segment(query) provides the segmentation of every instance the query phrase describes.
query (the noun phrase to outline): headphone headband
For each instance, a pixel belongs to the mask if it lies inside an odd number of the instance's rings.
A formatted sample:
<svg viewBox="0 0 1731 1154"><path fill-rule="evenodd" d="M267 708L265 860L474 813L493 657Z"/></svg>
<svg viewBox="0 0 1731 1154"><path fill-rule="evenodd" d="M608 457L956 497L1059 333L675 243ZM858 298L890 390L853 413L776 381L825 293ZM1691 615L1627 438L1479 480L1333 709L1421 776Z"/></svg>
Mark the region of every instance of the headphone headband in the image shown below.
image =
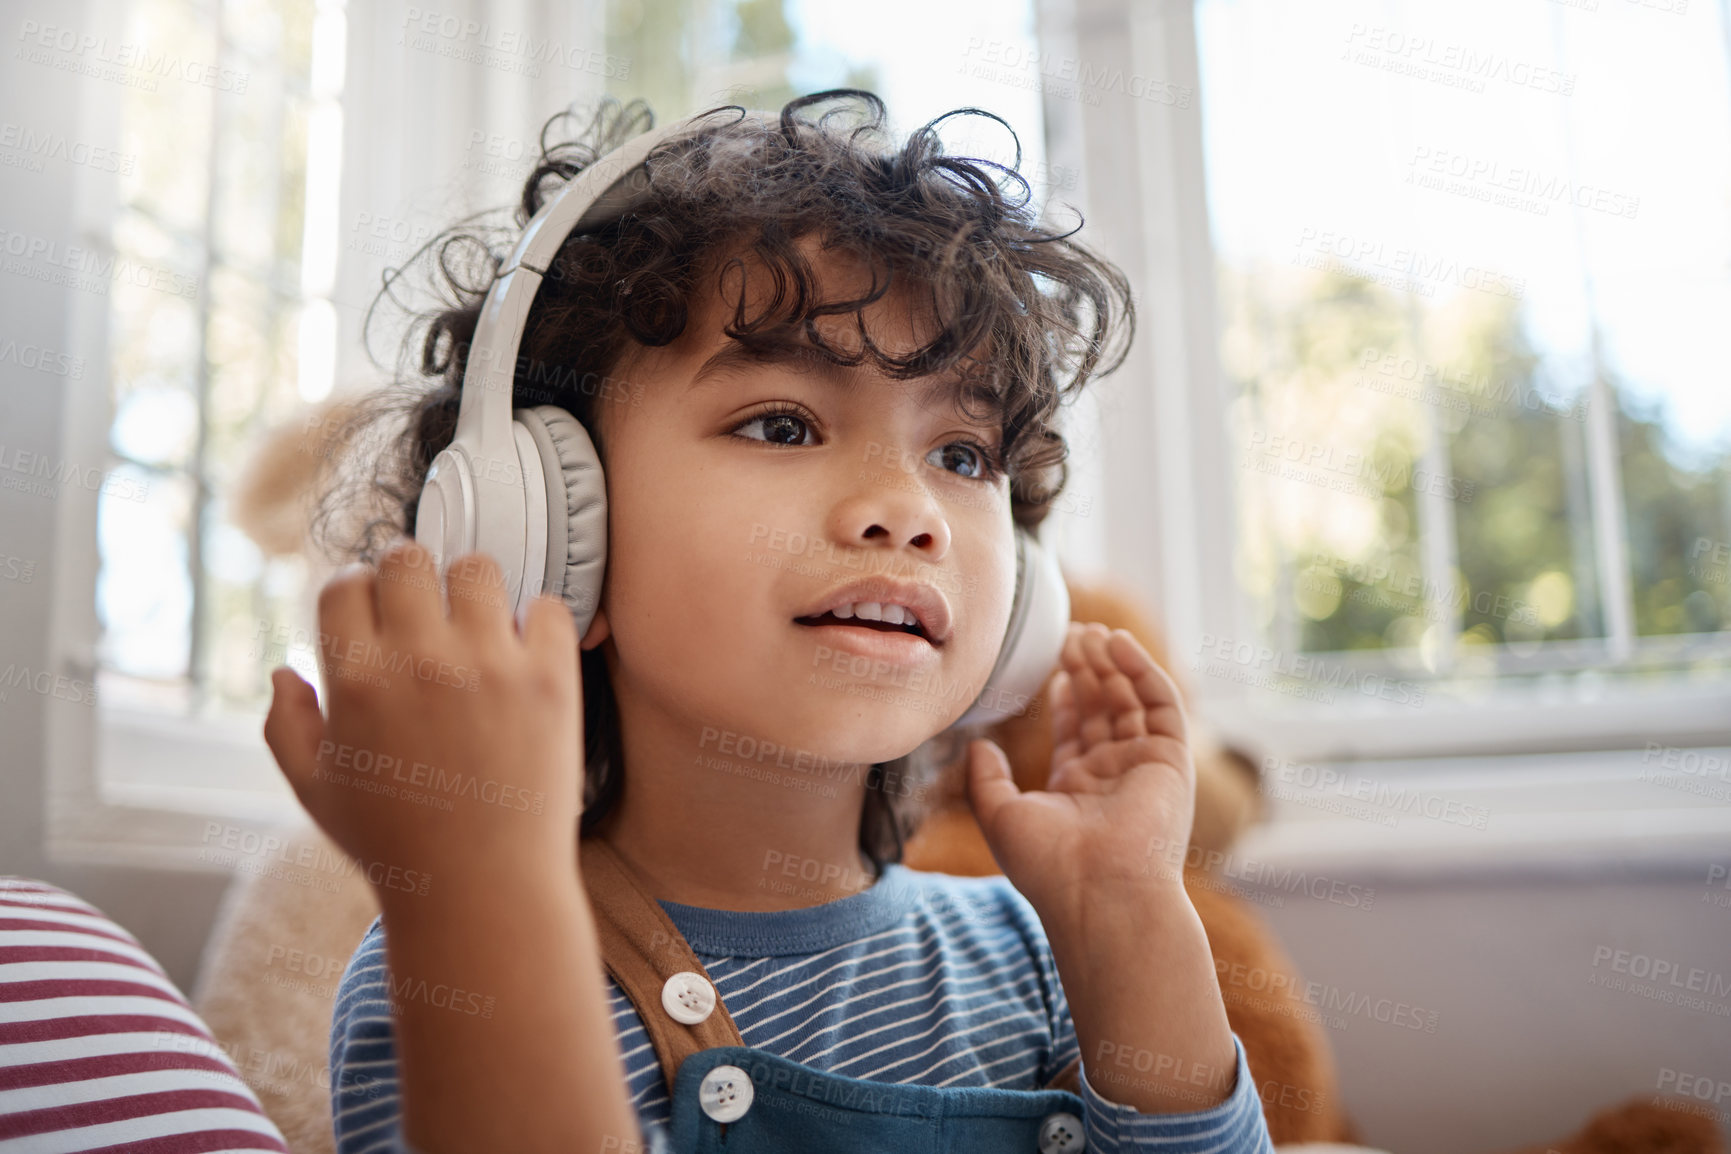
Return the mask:
<svg viewBox="0 0 1731 1154"><path fill-rule="evenodd" d="M598 226L620 217L649 184L644 164L653 149L690 133L715 114L708 113L645 132L594 160L552 197L529 222L488 293L470 345L461 392L456 438L476 448L482 460L514 462L516 451L512 431L514 385L519 345L530 308L546 271L569 236L578 229ZM475 493L483 524L498 511L521 510L521 502L502 494L480 484ZM487 541L479 538L468 546L490 552ZM747 112L744 117L767 121L767 114Z"/></svg>
<svg viewBox="0 0 1731 1154"><path fill-rule="evenodd" d="M416 535L443 565L454 555L480 551L500 562L519 618L545 582L567 590L567 543L585 555L578 581L594 585L573 609L581 636L594 616L605 558L605 489L588 433L568 414L549 404L517 412L512 405L519 348L533 300L561 247L574 232L608 223L624 215L648 187L647 159L657 149L688 135L718 114L716 110L644 132L594 160L567 183L530 219L483 301L466 362L454 437L429 468L418 507ZM1070 601L1060 570L1030 532L1016 530L1016 593L1008 627L986 687L955 725L986 722L1023 712L1054 666L1067 628ZM558 436L583 443L576 475L552 447ZM780 125L779 116L743 110L735 123L751 120L766 126ZM549 428L559 417L570 425L564 432Z"/></svg>

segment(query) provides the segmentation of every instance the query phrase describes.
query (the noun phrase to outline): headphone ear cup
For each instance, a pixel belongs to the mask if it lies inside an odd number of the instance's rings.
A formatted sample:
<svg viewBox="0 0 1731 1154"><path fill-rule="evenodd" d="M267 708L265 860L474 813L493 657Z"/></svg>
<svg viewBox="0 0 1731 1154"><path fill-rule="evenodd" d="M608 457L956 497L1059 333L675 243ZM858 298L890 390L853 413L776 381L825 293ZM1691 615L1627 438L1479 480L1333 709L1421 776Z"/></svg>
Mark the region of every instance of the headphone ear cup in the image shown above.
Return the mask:
<svg viewBox="0 0 1731 1154"><path fill-rule="evenodd" d="M541 589L561 597L572 613L580 637L586 633L596 613L605 572L607 544L607 508L605 479L598 454L585 427L565 409L550 404L514 410L515 419L526 428L539 450L545 482L548 529Z"/></svg>
<svg viewBox="0 0 1731 1154"><path fill-rule="evenodd" d="M1055 557L1026 529L1016 528L1017 557L1017 583L1006 633L995 665L980 696L950 728L993 723L1024 712L1056 668L1069 627L1070 603L1067 587Z"/></svg>

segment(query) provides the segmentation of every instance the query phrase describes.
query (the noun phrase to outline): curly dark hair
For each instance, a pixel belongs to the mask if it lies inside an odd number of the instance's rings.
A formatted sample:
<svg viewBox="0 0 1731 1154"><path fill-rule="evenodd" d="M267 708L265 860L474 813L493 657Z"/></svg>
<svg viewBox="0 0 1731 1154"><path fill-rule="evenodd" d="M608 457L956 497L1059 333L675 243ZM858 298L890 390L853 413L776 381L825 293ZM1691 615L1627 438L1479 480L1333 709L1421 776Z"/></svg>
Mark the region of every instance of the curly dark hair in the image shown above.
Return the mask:
<svg viewBox="0 0 1731 1154"><path fill-rule="evenodd" d="M1072 239L1076 230L1050 232L1037 223L1013 130L992 113L969 107L938 116L895 146L887 140L884 103L869 91L838 89L796 98L764 124L732 105L705 113L699 131L656 147L644 164L648 188L623 216L569 236L546 274L528 316L514 373L513 408L550 402L582 422L605 461L595 389L637 348L667 346L685 331L697 294L713 292L732 312L722 331L755 352L792 344L842 365L872 363L888 377L906 379L948 372L984 383L963 400L983 401L1001 432L997 464L1009 478L1012 518L1027 530L1040 524L1065 483L1067 447L1055 426L1061 403L1123 362L1134 327L1133 300L1122 272ZM377 561L397 536L414 534L418 499L431 461L454 438L468 351L485 295L524 225L571 178L654 120L646 105L604 100L577 138L549 144L551 130L575 115L569 110L548 120L510 228L468 217L428 242L401 270L391 269L366 318L369 335L381 304L398 304L408 315L394 382L349 404L328 439L361 475L338 478L321 496L314 518L314 540L327 540L333 515L349 516L349 535L327 557ZM903 843L924 815L926 790L882 789L882 781L930 781L960 748L954 732L872 773L858 843L875 865L901 860ZM598 647L581 655L586 736L583 835L613 809L625 785L619 723L603 654ZM893 356L871 340L862 311L894 286L912 287L929 309L934 335L921 347ZM945 155L938 129L959 114L986 117L1002 125L1016 144L1013 164ZM826 300L801 242L809 240L870 270L870 287L858 297ZM407 270L425 269L439 305L417 313L395 297ZM814 320L851 314L858 345L846 349L826 343ZM747 316L747 273L770 278L761 308Z"/></svg>

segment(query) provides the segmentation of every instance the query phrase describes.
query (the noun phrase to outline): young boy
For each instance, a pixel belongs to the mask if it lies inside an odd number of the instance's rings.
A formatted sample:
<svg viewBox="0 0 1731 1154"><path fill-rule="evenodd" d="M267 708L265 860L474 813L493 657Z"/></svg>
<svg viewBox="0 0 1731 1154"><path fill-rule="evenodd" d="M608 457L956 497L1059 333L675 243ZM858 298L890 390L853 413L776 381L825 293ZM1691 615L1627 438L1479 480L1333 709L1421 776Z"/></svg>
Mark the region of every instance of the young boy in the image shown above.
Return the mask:
<svg viewBox="0 0 1731 1154"><path fill-rule="evenodd" d="M1068 239L1040 230L989 164L943 156L933 125L887 149L876 97L843 91L792 101L775 125L721 116L647 163L648 187L621 219L568 239L527 318L513 403L558 405L583 423L605 464L608 505L606 586L582 639L558 598L537 597L517 632L494 560L474 553L452 563L447 617L427 551L402 544L327 584L318 603L330 697L327 722L309 686L281 668L265 735L298 795L332 838L385 879L411 869L426 885L378 888L382 909L344 974L332 1034L333 1105L339 1151L1071 1151L1251 1151L1271 1148L1242 1047L1229 1029L1202 927L1175 873L1148 868L1147 847L1186 841L1195 799L1184 717L1171 682L1127 632L1073 624L1051 687L1057 745L1048 790L1021 794L989 740L968 746L968 795L1005 878L965 879L910 871L898 863L952 724L988 677L1006 628L1015 581L1014 532L1038 526L1061 485L1058 404L1116 361L1130 327L1128 289L1118 272ZM400 503L409 532L428 461L450 438L468 342L488 279L440 264L459 305L430 318L421 367L443 383L411 393L409 454L376 483ZM551 150L524 190L522 221L539 209L547 175L568 178L629 125L598 119L593 147ZM329 771L330 751L347 747L423 782L472 782L442 795ZM408 653L407 668L471 669L474 678L346 676L358 653ZM850 124L808 112L840 100L864 116Z"/></svg>

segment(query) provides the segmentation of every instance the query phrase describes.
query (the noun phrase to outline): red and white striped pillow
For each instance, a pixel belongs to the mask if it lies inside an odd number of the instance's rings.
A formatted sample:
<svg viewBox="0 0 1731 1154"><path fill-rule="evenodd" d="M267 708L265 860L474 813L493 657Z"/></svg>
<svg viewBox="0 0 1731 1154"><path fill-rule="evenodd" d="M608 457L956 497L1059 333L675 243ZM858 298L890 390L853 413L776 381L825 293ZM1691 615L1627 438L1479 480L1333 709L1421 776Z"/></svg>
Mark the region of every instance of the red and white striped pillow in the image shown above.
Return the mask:
<svg viewBox="0 0 1731 1154"><path fill-rule="evenodd" d="M288 1151L283 1138L206 1026L157 963L130 934L87 903L52 885L15 877L0 877L0 1149L10 1154L208 1154L219 1151Z"/></svg>

